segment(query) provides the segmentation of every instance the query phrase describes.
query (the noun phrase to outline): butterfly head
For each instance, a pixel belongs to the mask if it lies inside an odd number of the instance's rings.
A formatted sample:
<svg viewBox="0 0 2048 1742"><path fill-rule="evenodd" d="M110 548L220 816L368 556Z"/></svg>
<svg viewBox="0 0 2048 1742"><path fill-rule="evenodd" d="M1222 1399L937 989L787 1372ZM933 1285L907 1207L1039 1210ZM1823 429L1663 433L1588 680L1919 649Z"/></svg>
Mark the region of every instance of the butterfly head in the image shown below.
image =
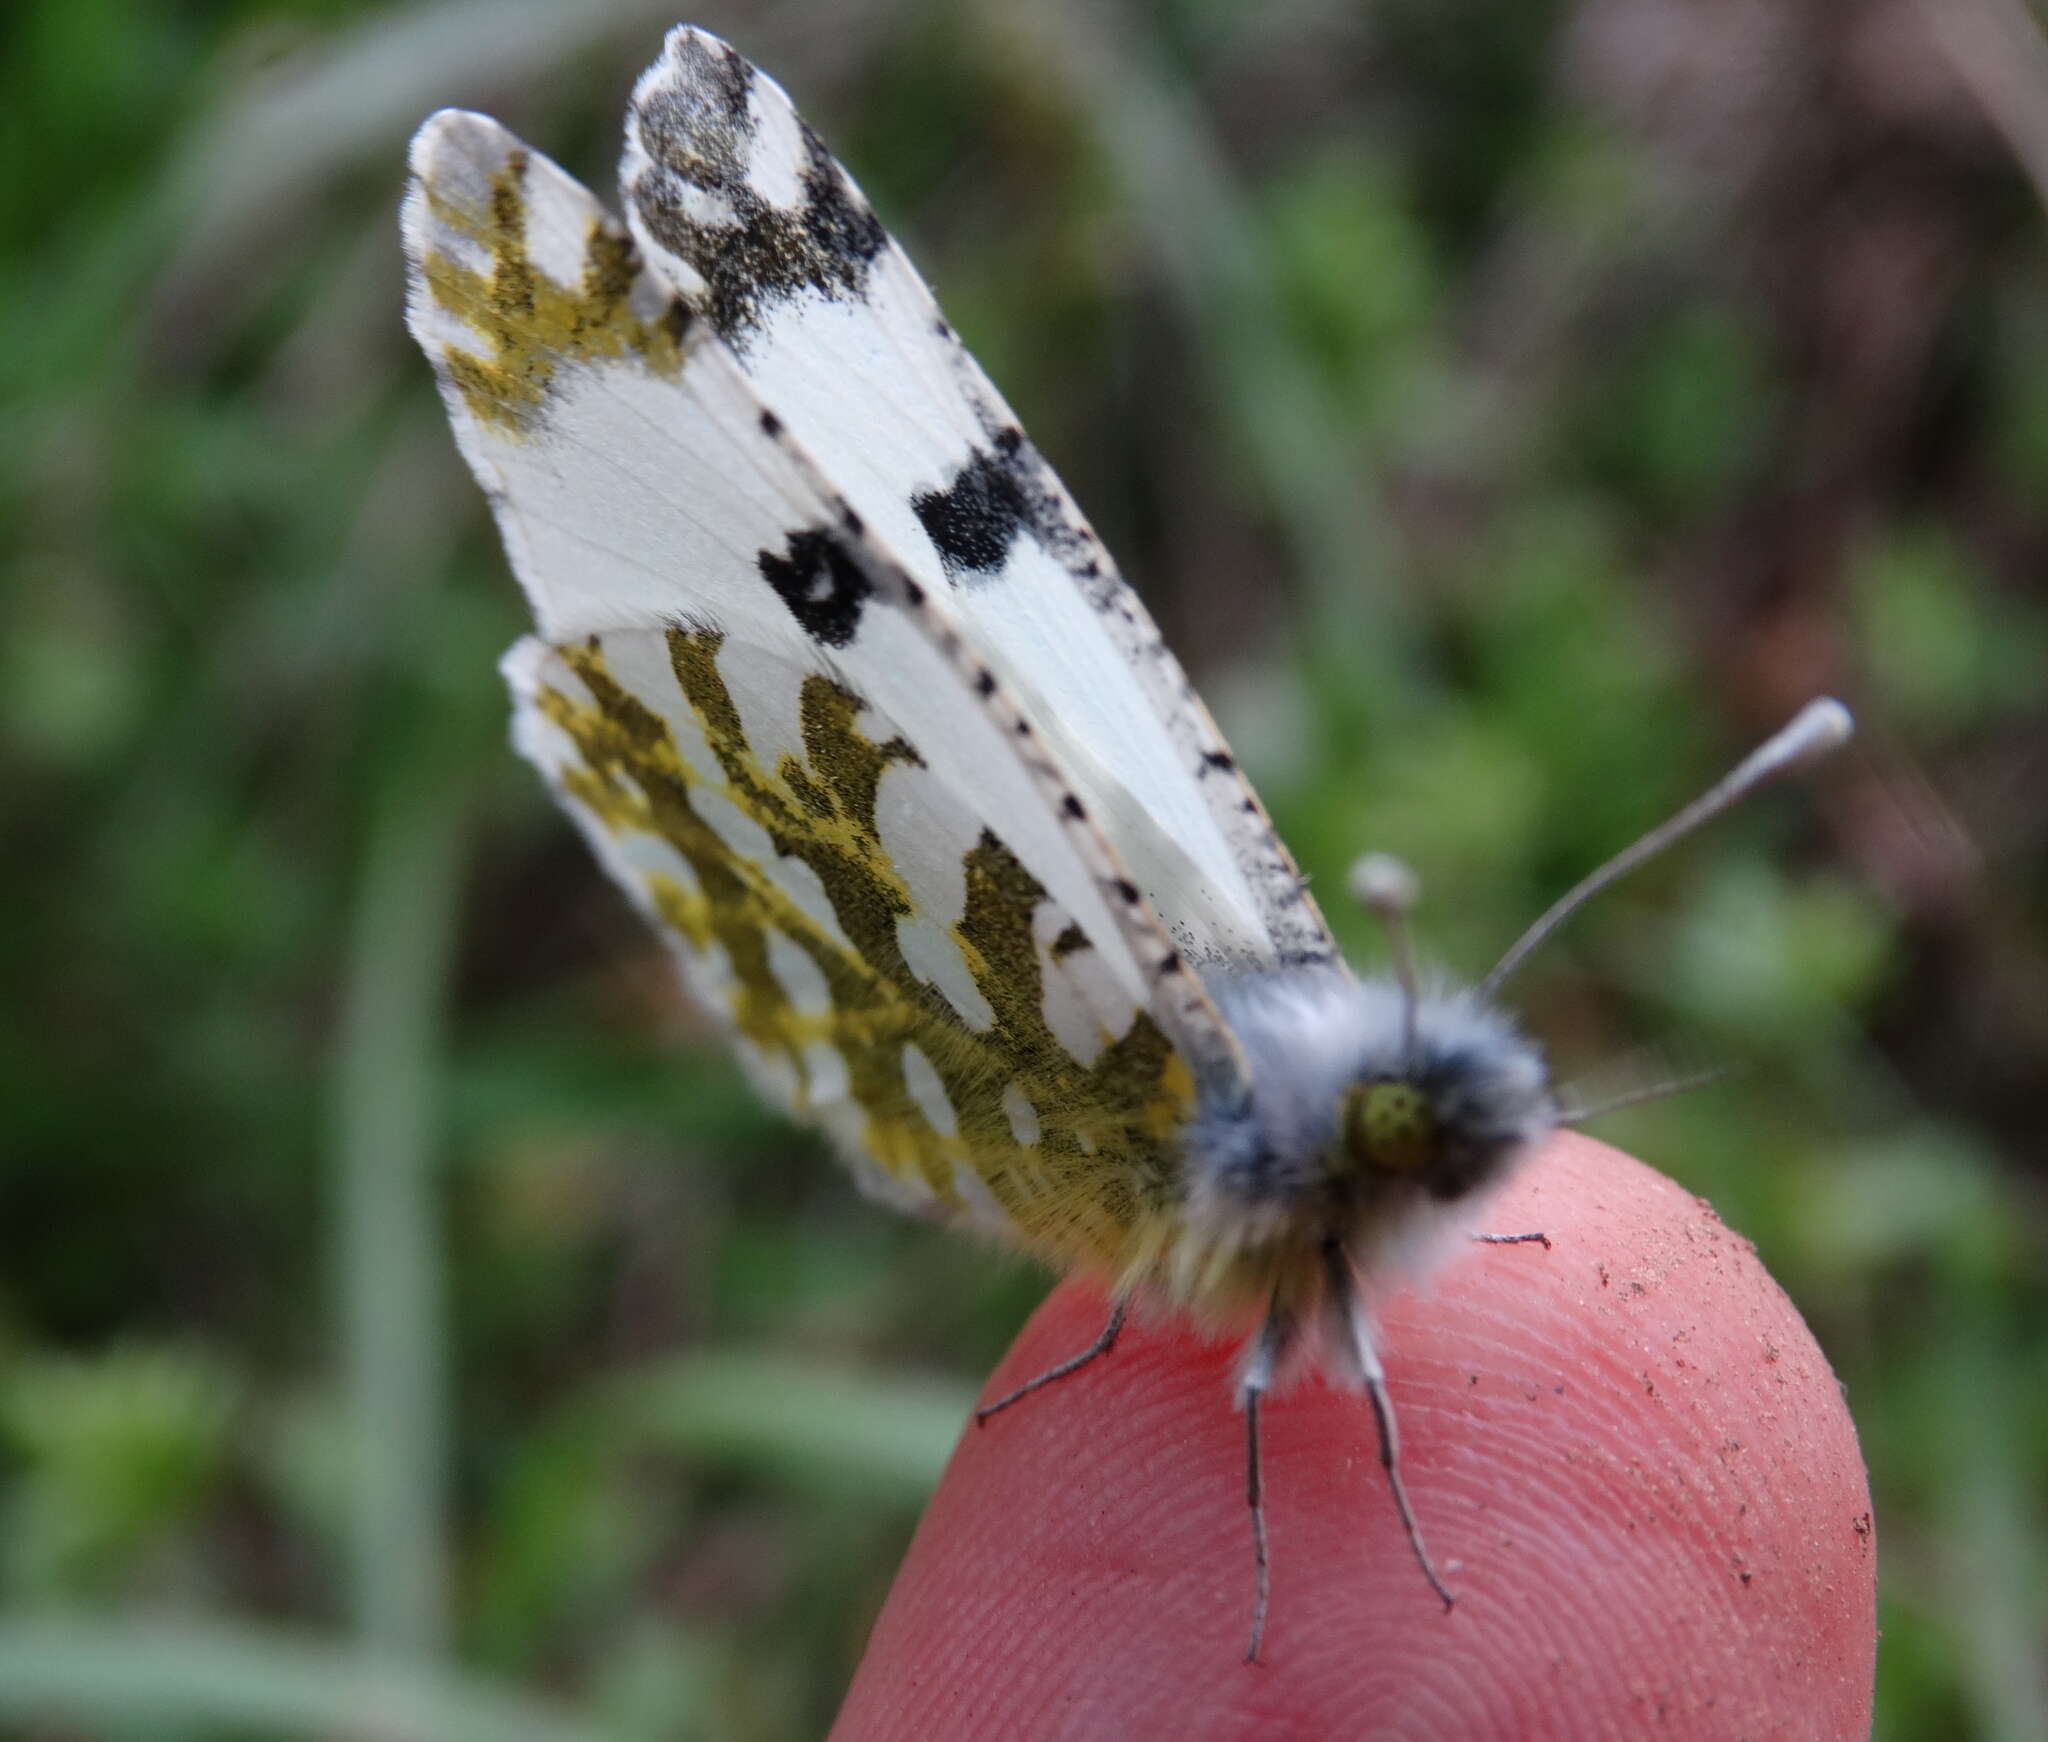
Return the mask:
<svg viewBox="0 0 2048 1742"><path fill-rule="evenodd" d="M1189 1136L1187 1217L1206 1243L1234 1248L1257 1276L1292 1269L1297 1258L1341 1247L1367 1272L1407 1249L1448 1214L1464 1217L1557 1123L1557 1110L1542 1053L1499 1009L1469 989L1426 989L1412 1002L1393 979L1356 981L1333 971L1273 969L1220 977L1210 987L1248 1058L1254 1087L1249 1097L1206 1103Z"/></svg>
<svg viewBox="0 0 2048 1742"><path fill-rule="evenodd" d="M1439 994L1418 1000L1412 1036L1368 1030L1361 1072L1341 1095L1331 1165L1336 1181L1355 1175L1361 1183L1355 1195L1376 1205L1407 1195L1442 1205L1455 1204L1495 1182L1557 1119L1542 1054L1508 1019L1469 993ZM1382 1012L1401 992L1369 983L1357 989L1368 1012Z"/></svg>

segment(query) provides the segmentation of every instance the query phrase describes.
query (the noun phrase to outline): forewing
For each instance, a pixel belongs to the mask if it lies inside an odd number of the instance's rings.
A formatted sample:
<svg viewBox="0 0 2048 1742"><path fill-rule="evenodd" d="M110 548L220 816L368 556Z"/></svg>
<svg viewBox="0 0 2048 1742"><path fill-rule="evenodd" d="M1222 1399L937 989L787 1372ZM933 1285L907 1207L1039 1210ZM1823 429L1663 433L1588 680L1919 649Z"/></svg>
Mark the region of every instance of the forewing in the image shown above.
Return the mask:
<svg viewBox="0 0 2048 1742"><path fill-rule="evenodd" d="M435 367L463 450L490 499L538 627L506 657L519 748L541 769L611 871L670 942L763 1080L836 1135L866 1180L906 1204L976 1219L1051 1256L1126 1272L1157 1240L1175 1191L1173 1141L1203 1080L1227 1080L1237 1065L1230 1039L1018 705L944 608L907 574L758 398L718 334L637 258L630 239L577 183L484 117L444 111L416 139L406 218L412 327Z"/></svg>
<svg viewBox="0 0 2048 1742"><path fill-rule="evenodd" d="M754 387L887 545L950 604L1012 690L1056 742L1061 763L1184 950L1202 964L1331 962L1335 948L1299 873L1145 610L1010 410L946 323L924 282L779 87L715 36L679 26L633 93L621 176L629 224L651 264L707 312Z"/></svg>

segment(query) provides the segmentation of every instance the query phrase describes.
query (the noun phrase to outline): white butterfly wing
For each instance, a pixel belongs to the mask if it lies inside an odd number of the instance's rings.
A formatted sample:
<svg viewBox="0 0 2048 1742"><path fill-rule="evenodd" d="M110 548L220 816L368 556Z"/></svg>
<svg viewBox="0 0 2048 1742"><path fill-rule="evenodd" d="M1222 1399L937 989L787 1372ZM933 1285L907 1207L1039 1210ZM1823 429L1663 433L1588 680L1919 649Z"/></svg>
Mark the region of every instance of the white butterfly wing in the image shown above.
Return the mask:
<svg viewBox="0 0 2048 1742"><path fill-rule="evenodd" d="M1292 861L1151 620L1063 487L943 317L924 282L779 87L715 36L679 26L634 91L621 174L628 220L645 255L661 275L706 310L754 387L892 551L945 598L976 644L1056 745L1063 768L1185 951L1202 963L1335 961L1332 940Z"/></svg>
<svg viewBox="0 0 2048 1742"><path fill-rule="evenodd" d="M911 576L758 396L727 346L575 181L484 117L445 111L416 138L406 219L412 327L435 367L463 450L490 499L538 628L506 658L519 747L544 773L612 873L670 941L763 1080L835 1134L866 1181L905 1203L979 1220L1044 1253L1137 1277L1164 1245L1175 1199L1173 1142L1203 1085L1230 1085L1241 1068L1234 1044L1020 702L944 602Z"/></svg>

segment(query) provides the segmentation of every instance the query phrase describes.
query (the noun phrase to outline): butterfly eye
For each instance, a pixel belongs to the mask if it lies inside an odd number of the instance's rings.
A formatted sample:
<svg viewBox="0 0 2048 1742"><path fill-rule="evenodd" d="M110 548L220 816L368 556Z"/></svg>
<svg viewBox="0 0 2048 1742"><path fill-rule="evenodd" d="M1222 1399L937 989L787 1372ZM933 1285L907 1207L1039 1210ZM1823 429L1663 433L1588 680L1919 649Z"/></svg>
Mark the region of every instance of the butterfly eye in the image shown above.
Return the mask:
<svg viewBox="0 0 2048 1742"><path fill-rule="evenodd" d="M1428 1096L1415 1084L1397 1080L1381 1080L1355 1085L1347 1095L1343 1121L1345 1147L1349 1156L1369 1173L1404 1175L1418 1173L1430 1163L1437 1146L1437 1124Z"/></svg>

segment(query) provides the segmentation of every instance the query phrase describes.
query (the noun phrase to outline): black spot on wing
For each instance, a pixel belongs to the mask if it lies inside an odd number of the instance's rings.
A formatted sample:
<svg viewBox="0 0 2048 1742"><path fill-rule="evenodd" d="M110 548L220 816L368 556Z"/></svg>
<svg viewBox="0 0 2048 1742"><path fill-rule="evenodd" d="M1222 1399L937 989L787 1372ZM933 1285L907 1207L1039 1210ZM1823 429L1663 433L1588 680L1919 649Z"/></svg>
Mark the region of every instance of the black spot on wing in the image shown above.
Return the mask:
<svg viewBox="0 0 2048 1742"><path fill-rule="evenodd" d="M1092 542L1084 527L1071 515L1040 454L1014 424L994 431L989 448L974 447L944 487L914 494L910 504L936 550L947 575L956 582L1000 573L1018 536L1027 533L1058 560L1080 575L1100 572L1090 553Z"/></svg>
<svg viewBox="0 0 2048 1742"><path fill-rule="evenodd" d="M757 567L808 634L827 647L844 648L855 638L863 606L873 591L872 583L841 542L825 531L801 530L789 534L783 554L764 549L757 554Z"/></svg>
<svg viewBox="0 0 2048 1742"><path fill-rule="evenodd" d="M948 574L957 579L963 568L994 574L1010 553L1010 546L1024 525L1024 494L1009 466L979 449L945 489L929 489L908 499Z"/></svg>
<svg viewBox="0 0 2048 1742"><path fill-rule="evenodd" d="M914 495L910 504L937 551L948 575L958 580L962 570L993 574L1004 565L1012 542L1026 525L1028 506L1013 461L976 449L946 488Z"/></svg>
<svg viewBox="0 0 2048 1742"><path fill-rule="evenodd" d="M674 298L668 303L657 323L679 350L686 337L690 326L696 317L692 310L679 298Z"/></svg>
<svg viewBox="0 0 2048 1742"><path fill-rule="evenodd" d="M1050 954L1055 961L1062 961L1072 954L1092 947L1085 933L1077 923L1070 923L1053 941L1050 947Z"/></svg>
<svg viewBox="0 0 2048 1742"><path fill-rule="evenodd" d="M772 205L759 193L749 167L758 134L753 109L755 70L728 47L679 37L671 54L672 74L637 105L638 135L648 158L629 191L650 236L692 266L707 281L706 311L720 334L739 351L777 305L807 290L837 301L862 296L871 263L887 244L886 232L817 136L801 121L800 198L791 206Z"/></svg>

